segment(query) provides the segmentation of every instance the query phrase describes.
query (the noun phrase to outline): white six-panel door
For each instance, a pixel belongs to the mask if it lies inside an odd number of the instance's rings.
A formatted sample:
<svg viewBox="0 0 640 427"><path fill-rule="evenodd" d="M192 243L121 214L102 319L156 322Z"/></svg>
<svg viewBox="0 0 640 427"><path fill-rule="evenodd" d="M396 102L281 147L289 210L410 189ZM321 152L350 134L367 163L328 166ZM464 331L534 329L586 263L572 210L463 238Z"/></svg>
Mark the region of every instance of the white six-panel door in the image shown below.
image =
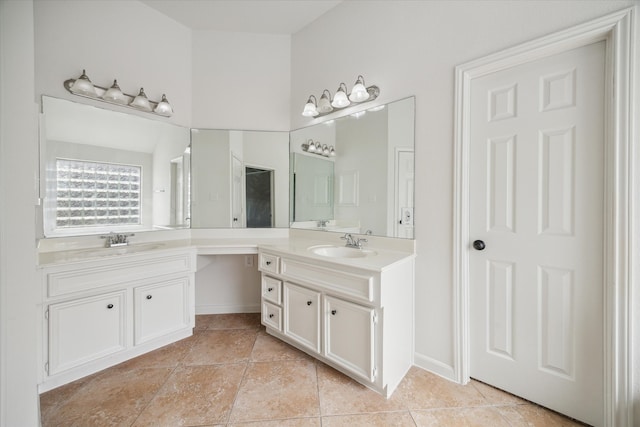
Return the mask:
<svg viewBox="0 0 640 427"><path fill-rule="evenodd" d="M601 42L474 79L471 88L470 145L470 271L471 377L478 379L593 425L601 425L603 418L603 342L604 116L605 44Z"/></svg>

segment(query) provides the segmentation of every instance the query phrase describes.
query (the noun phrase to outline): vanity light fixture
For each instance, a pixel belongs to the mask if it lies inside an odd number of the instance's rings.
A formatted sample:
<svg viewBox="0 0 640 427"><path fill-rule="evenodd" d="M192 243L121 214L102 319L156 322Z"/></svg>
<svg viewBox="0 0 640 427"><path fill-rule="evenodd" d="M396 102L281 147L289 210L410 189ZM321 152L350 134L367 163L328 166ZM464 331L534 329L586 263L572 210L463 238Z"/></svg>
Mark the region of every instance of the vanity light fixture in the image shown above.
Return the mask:
<svg viewBox="0 0 640 427"><path fill-rule="evenodd" d="M379 96L380 90L377 86L372 85L366 88L363 76L359 74L350 94L345 83L340 84L332 100L331 93L326 89L322 92L319 102L314 95L311 95L304 107L302 115L306 117L315 117L322 116L347 107L351 105L358 104L375 100Z"/></svg>
<svg viewBox="0 0 640 427"><path fill-rule="evenodd" d="M326 144L322 144L318 141L314 142L311 138L305 143L301 144L302 150L309 153L321 155L327 157L336 157L336 152L333 146L329 146Z"/></svg>
<svg viewBox="0 0 640 427"><path fill-rule="evenodd" d="M82 75L76 79L69 79L64 82L64 87L72 94L132 108L166 117L170 117L173 113L173 109L164 94L161 101L157 102L148 99L142 88L136 97L122 92L116 79L111 87L107 88L92 84L86 74L84 69Z"/></svg>

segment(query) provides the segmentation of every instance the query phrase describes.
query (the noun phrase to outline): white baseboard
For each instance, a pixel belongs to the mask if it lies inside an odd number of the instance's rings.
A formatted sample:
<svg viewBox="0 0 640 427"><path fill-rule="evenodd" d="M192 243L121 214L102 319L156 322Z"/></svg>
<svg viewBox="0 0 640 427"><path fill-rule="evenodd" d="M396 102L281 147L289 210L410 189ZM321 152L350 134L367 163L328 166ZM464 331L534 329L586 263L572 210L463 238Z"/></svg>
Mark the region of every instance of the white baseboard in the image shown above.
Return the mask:
<svg viewBox="0 0 640 427"><path fill-rule="evenodd" d="M247 305L197 305L195 308L195 315L212 314L217 314L240 313L259 313L261 310L260 304L251 304Z"/></svg>
<svg viewBox="0 0 640 427"><path fill-rule="evenodd" d="M414 365L418 367L440 376L448 380L456 382L455 375L453 367L442 362L424 355L418 353L414 353Z"/></svg>

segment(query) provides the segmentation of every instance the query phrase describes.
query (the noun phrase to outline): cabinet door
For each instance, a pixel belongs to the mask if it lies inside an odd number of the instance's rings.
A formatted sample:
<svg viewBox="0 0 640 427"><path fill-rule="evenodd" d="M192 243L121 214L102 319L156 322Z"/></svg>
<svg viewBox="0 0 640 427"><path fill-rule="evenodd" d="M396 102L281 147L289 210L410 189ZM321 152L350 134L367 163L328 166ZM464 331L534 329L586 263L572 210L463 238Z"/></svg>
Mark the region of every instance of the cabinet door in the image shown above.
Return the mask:
<svg viewBox="0 0 640 427"><path fill-rule="evenodd" d="M52 304L48 307L49 328L48 353L49 357L48 368L48 374L52 375L87 362L118 352L125 349L126 345L125 324L126 302L125 290L117 292L84 298L62 303Z"/></svg>
<svg viewBox="0 0 640 427"><path fill-rule="evenodd" d="M325 349L324 356L359 376L369 381L375 381L375 348L374 344L375 338L374 309L325 295Z"/></svg>
<svg viewBox="0 0 640 427"><path fill-rule="evenodd" d="M185 328L189 326L188 291L189 279L185 277L173 280L141 286L134 288L134 304L135 314L134 319L135 331L134 335L135 345L138 345L169 333Z"/></svg>
<svg viewBox="0 0 640 427"><path fill-rule="evenodd" d="M320 293L286 282L284 282L284 334L294 339L301 344L316 352L320 352Z"/></svg>

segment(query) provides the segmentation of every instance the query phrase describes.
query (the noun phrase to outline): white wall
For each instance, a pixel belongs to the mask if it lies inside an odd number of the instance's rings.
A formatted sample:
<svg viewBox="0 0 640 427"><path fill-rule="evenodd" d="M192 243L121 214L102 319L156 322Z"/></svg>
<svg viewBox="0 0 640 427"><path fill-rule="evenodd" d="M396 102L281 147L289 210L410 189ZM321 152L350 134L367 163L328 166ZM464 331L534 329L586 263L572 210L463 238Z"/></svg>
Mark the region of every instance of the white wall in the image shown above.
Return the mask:
<svg viewBox="0 0 640 427"><path fill-rule="evenodd" d="M290 113L289 103L290 95L290 36L240 33L226 33L207 31L194 31L192 52L193 62L193 108L192 128L290 131L289 119Z"/></svg>
<svg viewBox="0 0 640 427"><path fill-rule="evenodd" d="M141 86L149 98L158 102L164 93L174 108L174 115L168 120L130 109L87 100L80 101L103 107L141 115L186 126L190 126L191 112L191 30L140 2L128 0L35 0L36 73L35 86L37 96L44 94L79 101L78 97L70 94L62 85L65 80L78 77L84 68L94 84L109 87L116 78L123 92L136 95Z"/></svg>
<svg viewBox="0 0 640 427"><path fill-rule="evenodd" d="M416 363L447 376L452 376L453 355L452 259L453 201L453 140L454 66L500 50L595 18L637 3L633 1L432 1L424 2L402 1L384 2L378 1L344 2L292 37L292 127L297 128L309 122L299 114L309 94L320 94L325 87L333 91L344 80L350 89L358 74L363 74L367 84L379 85L381 93L376 105L416 94L416 198L415 215L418 258L416 264ZM359 19L350 21L357 14Z"/></svg>
<svg viewBox="0 0 640 427"><path fill-rule="evenodd" d="M0 0L0 201L0 303L0 426L36 426L40 424L37 397L37 297L40 289L36 274L35 215L37 172L37 107L35 103L33 82L34 76L33 4L30 0L18 1Z"/></svg>

